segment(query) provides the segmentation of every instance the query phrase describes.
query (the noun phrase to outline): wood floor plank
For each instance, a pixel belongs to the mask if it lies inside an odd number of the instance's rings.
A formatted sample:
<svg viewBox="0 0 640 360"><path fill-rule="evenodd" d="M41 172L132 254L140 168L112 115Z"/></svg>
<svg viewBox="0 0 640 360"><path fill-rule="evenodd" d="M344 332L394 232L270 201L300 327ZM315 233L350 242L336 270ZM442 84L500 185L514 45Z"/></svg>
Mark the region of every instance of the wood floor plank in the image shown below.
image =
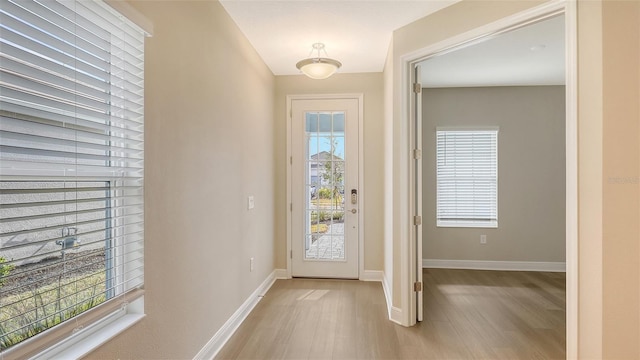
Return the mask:
<svg viewBox="0 0 640 360"><path fill-rule="evenodd" d="M565 276L560 273L455 270L448 269L424 269L424 305L425 321L407 329L389 321L384 294L380 283L338 280L297 279L277 281L219 353L216 359L558 359L565 358L565 319L566 315Z"/></svg>

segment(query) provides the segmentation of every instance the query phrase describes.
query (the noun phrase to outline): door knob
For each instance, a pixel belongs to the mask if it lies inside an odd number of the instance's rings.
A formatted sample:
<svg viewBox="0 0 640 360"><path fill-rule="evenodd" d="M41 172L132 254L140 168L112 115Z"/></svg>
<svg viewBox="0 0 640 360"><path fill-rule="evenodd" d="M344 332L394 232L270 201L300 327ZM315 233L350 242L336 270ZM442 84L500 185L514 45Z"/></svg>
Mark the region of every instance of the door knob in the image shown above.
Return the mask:
<svg viewBox="0 0 640 360"><path fill-rule="evenodd" d="M351 209L351 211L353 214L357 213L357 209L353 208L355 209Z"/></svg>

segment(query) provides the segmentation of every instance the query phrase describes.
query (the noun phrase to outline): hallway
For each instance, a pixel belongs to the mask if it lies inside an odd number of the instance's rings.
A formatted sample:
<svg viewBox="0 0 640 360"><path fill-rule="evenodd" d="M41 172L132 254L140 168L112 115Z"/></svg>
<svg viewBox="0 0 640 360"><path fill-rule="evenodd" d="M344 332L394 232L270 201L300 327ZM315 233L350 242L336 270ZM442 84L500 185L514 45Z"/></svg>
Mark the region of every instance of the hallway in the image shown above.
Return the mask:
<svg viewBox="0 0 640 360"><path fill-rule="evenodd" d="M565 359L565 273L552 273L425 269L425 321L412 328L406 328L388 321L384 294L380 283L345 280L320 280L304 279L278 280L218 355L217 359L492 359Z"/></svg>

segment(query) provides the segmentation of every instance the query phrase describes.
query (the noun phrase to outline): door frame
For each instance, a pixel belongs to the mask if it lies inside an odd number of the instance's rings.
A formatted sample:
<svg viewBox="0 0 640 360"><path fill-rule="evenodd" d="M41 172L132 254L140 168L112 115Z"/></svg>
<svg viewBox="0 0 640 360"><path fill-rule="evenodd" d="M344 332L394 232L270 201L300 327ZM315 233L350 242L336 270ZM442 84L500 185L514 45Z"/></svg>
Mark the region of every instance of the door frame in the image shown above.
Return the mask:
<svg viewBox="0 0 640 360"><path fill-rule="evenodd" d="M422 220L423 210L423 193L422 189L423 179L422 153L423 149L422 132L422 88L419 92L414 88L410 95L411 109L411 121L414 127L411 138L410 148L415 149L412 159L413 165L409 166L410 176L413 187L409 189L410 195L410 203L415 214L421 218L419 222L413 221L412 241L415 245L415 253L412 259L412 269L414 269L415 278L412 282L423 284L422 264L423 242L422 244L423 234ZM423 307L424 297L424 285L419 289L415 291L415 296L413 296L412 308L415 313L410 315L418 321L424 321L424 315ZM410 84L421 84L421 65L418 63L413 63L410 76Z"/></svg>
<svg viewBox="0 0 640 360"><path fill-rule="evenodd" d="M286 254L287 264L287 278L292 278L292 199L292 155L292 102L295 100L330 100L353 99L358 100L358 190L361 195L357 198L359 203L358 218L358 279L362 280L364 272L364 235L365 231L364 222L365 203L364 176L363 129L364 120L363 107L364 94L360 93L349 93L347 94L312 94L290 95L286 95L286 108L287 126L286 130L287 138L286 142L287 146L286 159L286 194L287 218L286 222L287 230L287 250Z"/></svg>
<svg viewBox="0 0 640 360"><path fill-rule="evenodd" d="M413 101L412 82L415 65L431 57L459 49L511 30L561 14L565 15L565 73L566 115L565 119L566 135L565 141L566 161L566 297L566 355L568 359L577 358L578 354L578 182L577 90L577 6L574 0L555 0L504 18L402 56L400 61L402 66L401 89L402 117L407 125L407 132L403 135L406 146L405 159L409 162L415 145L414 141L420 140L420 134L415 134L416 120L412 113ZM403 270L400 275L404 298L408 298L407 306L409 325L414 325L417 317L416 308L417 299L413 291L413 284L416 280L416 266L423 268L420 259L422 255L417 253L418 248L416 236L411 218L416 215L415 210L415 192L410 191L408 205L407 219L401 219L401 223L409 224L407 239L401 239L406 245L400 247L408 250L400 252ZM415 169L410 164L406 178L407 189L415 189L417 177L414 173L422 169Z"/></svg>

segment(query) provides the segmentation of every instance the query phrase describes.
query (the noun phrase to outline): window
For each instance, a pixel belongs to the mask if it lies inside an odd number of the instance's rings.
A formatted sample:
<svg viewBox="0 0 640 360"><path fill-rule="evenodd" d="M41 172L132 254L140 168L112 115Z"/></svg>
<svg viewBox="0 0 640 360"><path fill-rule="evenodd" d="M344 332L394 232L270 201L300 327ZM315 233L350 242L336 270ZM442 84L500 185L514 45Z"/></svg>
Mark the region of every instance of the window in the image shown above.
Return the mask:
<svg viewBox="0 0 640 360"><path fill-rule="evenodd" d="M0 351L10 357L23 357L39 354L52 346L52 337L58 343L101 321L127 315L128 305L141 297L143 282L143 218L143 106L144 32L108 5L100 1L52 1L4 0L0 6L0 304Z"/></svg>
<svg viewBox="0 0 640 360"><path fill-rule="evenodd" d="M498 128L470 129L455 129L438 128L436 132L436 151L437 197L437 227L497 227L497 140Z"/></svg>

